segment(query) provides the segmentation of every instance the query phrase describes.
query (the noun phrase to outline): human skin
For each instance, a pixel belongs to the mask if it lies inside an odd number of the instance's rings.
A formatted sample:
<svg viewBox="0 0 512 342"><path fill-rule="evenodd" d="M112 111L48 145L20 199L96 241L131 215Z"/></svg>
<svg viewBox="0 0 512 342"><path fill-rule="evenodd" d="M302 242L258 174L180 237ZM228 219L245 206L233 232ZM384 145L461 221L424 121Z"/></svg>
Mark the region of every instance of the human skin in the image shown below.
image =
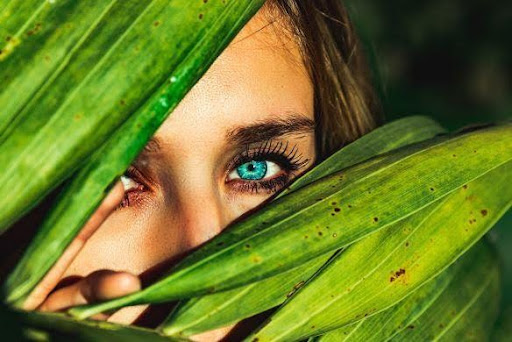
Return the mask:
<svg viewBox="0 0 512 342"><path fill-rule="evenodd" d="M27 300L25 308L46 311L59 311L73 306L116 297L138 290L142 286L139 277L159 271L157 266L174 262L191 250L218 234L235 219L257 207L314 164L315 154L313 87L301 57L298 45L281 19L271 19L266 9L262 9L240 32L157 131L153 140L132 165L124 180L126 193L119 183L88 223L81 234ZM97 318L130 325L145 309L144 305L119 310L111 315L102 315ZM196 340L212 341L225 335L229 327L197 336ZM64 279L78 279L63 287Z"/></svg>

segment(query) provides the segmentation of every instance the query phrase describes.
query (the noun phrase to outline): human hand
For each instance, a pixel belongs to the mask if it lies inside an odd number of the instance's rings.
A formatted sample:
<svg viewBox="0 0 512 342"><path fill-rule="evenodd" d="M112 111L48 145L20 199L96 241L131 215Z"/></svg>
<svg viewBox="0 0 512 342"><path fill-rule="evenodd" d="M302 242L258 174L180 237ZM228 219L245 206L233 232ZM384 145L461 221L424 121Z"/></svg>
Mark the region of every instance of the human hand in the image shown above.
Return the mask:
<svg viewBox="0 0 512 342"><path fill-rule="evenodd" d="M99 270L91 273L85 277L81 278L69 285L54 290L64 273L75 257L80 251L87 241L121 202L124 195L124 189L122 183L118 182L109 193L96 211L87 222L74 240L70 244L61 257L32 292L24 303L24 310L57 311L64 310L70 307L119 297L139 290L141 286L139 278L131 273L108 270ZM94 318L98 319L105 319L109 317L103 314Z"/></svg>

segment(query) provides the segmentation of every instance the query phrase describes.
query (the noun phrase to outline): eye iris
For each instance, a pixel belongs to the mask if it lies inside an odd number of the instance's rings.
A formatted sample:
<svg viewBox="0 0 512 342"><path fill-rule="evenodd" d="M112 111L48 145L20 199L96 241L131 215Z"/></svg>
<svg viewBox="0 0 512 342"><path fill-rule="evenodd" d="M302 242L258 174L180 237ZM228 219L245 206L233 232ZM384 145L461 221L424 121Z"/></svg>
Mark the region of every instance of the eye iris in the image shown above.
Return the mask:
<svg viewBox="0 0 512 342"><path fill-rule="evenodd" d="M267 163L264 161L259 161L253 160L239 166L237 169L238 176L243 179L253 180L257 180L262 179L266 175L267 169Z"/></svg>

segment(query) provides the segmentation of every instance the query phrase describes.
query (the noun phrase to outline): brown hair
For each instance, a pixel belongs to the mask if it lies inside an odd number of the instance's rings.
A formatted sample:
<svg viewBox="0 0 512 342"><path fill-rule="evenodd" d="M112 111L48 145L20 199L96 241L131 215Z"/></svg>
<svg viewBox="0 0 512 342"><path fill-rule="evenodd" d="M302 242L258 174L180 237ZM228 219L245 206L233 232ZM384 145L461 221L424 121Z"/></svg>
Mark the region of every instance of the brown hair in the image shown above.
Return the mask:
<svg viewBox="0 0 512 342"><path fill-rule="evenodd" d="M321 161L343 146L353 141L377 127L382 121L380 106L371 83L371 76L360 44L353 26L349 20L347 11L341 0L268 0L265 6L270 11L279 13L289 25L300 46L303 58L313 83L315 98L315 109L317 161Z"/></svg>

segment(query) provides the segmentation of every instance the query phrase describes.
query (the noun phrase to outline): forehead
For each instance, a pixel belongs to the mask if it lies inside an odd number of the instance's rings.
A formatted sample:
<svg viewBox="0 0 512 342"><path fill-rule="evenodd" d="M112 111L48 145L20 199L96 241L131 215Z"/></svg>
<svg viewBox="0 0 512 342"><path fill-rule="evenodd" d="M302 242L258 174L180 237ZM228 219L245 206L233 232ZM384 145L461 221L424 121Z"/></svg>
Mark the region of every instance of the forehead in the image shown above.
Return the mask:
<svg viewBox="0 0 512 342"><path fill-rule="evenodd" d="M181 141L184 134L191 144L193 139L221 140L229 128L272 118L286 116L289 112L298 113L313 118L313 92L311 82L301 58L299 47L280 22L270 22L267 14L260 10L250 21L216 60L205 74L191 90L155 135L165 142Z"/></svg>

